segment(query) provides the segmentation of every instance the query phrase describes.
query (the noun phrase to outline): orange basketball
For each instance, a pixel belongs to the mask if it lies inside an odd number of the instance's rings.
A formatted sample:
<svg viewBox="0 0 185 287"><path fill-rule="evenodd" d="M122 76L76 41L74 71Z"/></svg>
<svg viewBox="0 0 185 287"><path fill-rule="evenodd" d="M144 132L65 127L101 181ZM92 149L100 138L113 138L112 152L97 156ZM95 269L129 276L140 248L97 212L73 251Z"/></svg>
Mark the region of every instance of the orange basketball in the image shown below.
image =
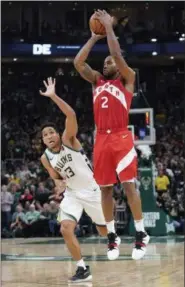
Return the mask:
<svg viewBox="0 0 185 287"><path fill-rule="evenodd" d="M95 19L95 14L93 14L90 19L89 22L90 30L96 34L99 35L105 35L106 33L105 27L102 25L98 19Z"/></svg>

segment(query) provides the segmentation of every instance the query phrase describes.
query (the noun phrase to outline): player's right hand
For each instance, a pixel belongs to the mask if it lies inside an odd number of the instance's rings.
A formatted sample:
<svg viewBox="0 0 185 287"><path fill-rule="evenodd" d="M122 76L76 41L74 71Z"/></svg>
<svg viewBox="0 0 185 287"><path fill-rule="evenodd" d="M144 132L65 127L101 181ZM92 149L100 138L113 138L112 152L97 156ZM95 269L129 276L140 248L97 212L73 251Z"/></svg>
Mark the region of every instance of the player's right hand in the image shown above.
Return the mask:
<svg viewBox="0 0 185 287"><path fill-rule="evenodd" d="M43 93L40 89L39 91L40 95L48 97L51 97L55 95L55 90L56 80L51 78L51 77L46 80L48 81L43 81L44 84L46 88L46 91L44 92Z"/></svg>
<svg viewBox="0 0 185 287"><path fill-rule="evenodd" d="M56 191L56 193L60 195L61 193L65 191L66 187L66 181L63 179L55 179L54 181L55 183L57 193Z"/></svg>
<svg viewBox="0 0 185 287"><path fill-rule="evenodd" d="M106 37L106 35L98 35L91 31L91 38L92 38L97 41Z"/></svg>

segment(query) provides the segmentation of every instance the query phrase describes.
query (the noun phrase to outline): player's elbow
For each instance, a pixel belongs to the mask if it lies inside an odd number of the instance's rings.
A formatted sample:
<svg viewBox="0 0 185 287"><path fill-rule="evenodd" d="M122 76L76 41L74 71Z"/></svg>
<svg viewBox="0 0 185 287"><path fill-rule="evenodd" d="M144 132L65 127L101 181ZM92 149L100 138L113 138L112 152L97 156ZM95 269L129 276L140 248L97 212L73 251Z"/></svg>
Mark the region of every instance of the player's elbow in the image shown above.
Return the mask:
<svg viewBox="0 0 185 287"><path fill-rule="evenodd" d="M122 57L121 53L119 52L113 51L115 52L111 53L111 55L115 61L121 59Z"/></svg>
<svg viewBox="0 0 185 287"><path fill-rule="evenodd" d="M76 113L72 108L71 111L70 111L68 116L76 118Z"/></svg>
<svg viewBox="0 0 185 287"><path fill-rule="evenodd" d="M80 68L83 64L81 60L80 61L78 57L75 57L74 61L73 62L74 66L76 69Z"/></svg>
<svg viewBox="0 0 185 287"><path fill-rule="evenodd" d="M129 70L127 74L128 74L128 78L127 76L129 82L132 83L136 82L135 81L136 75L135 71L133 71L130 67Z"/></svg>
<svg viewBox="0 0 185 287"><path fill-rule="evenodd" d="M79 63L78 58L76 56L73 61L73 63L75 67L76 68Z"/></svg>
<svg viewBox="0 0 185 287"><path fill-rule="evenodd" d="M71 121L75 121L76 119L76 114L74 110L72 109L69 111L68 112L66 115L67 119Z"/></svg>
<svg viewBox="0 0 185 287"><path fill-rule="evenodd" d="M77 58L75 58L73 62L74 64L74 68L75 66L76 70L80 72L84 67L85 66L85 62L84 62L81 60Z"/></svg>

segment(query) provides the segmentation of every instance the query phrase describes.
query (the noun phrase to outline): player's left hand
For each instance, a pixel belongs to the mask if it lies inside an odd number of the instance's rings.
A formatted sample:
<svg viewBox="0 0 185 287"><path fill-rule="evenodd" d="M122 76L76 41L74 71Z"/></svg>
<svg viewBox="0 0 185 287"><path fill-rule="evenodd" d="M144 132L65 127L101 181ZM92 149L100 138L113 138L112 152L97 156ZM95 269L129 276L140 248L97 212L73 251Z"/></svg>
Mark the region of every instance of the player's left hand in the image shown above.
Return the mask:
<svg viewBox="0 0 185 287"><path fill-rule="evenodd" d="M106 27L107 26L112 26L113 24L114 18L109 15L105 10L97 10L95 13L96 18L100 21L100 23Z"/></svg>
<svg viewBox="0 0 185 287"><path fill-rule="evenodd" d="M43 81L44 84L46 88L46 90L47 91L43 92L41 90L39 91L40 95L44 96L51 97L55 95L55 90L56 80L51 78L51 77L46 80L48 81Z"/></svg>

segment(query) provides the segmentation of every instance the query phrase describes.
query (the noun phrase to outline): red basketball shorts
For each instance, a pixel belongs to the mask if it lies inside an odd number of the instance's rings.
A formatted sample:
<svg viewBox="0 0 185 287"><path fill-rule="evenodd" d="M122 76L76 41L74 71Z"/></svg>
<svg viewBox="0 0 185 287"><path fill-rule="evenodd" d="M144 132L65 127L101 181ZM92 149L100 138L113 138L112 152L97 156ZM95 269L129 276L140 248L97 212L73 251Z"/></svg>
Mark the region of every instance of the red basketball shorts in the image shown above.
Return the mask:
<svg viewBox="0 0 185 287"><path fill-rule="evenodd" d="M126 130L121 132L105 134L97 133L94 146L94 151L93 155L94 159L94 176L97 182L101 186L105 186L112 185L117 182L117 175L121 183L122 182L133 180L137 175L137 154L135 150L132 136L132 132Z"/></svg>

